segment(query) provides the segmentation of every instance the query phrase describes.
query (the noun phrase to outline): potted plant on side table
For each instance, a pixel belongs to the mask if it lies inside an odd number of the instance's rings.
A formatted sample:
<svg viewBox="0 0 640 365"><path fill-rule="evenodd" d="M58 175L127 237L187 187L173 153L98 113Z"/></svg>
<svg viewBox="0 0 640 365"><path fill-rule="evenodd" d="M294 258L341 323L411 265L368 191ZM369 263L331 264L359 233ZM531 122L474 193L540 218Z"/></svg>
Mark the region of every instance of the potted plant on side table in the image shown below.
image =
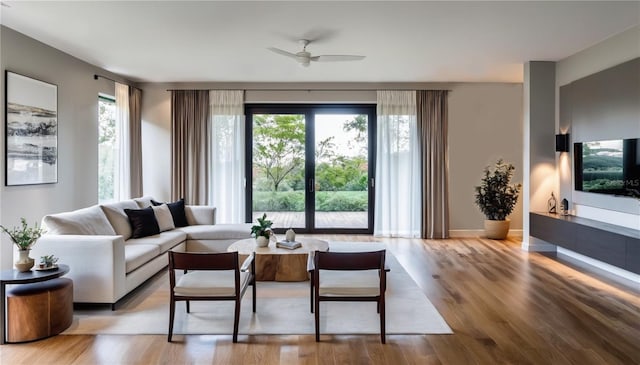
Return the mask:
<svg viewBox="0 0 640 365"><path fill-rule="evenodd" d="M256 238L256 245L259 247L268 247L270 237L272 233L271 227L273 223L272 221L266 219L266 212L261 218L257 218L258 223L253 225L251 228L251 235Z"/></svg>
<svg viewBox="0 0 640 365"><path fill-rule="evenodd" d="M484 175L479 186L475 186L475 202L485 216L484 227L487 238L494 239L504 239L508 235L510 220L506 218L510 215L514 208L518 198L521 184L510 184L515 168L512 163L504 163L502 159L499 159L491 170L488 165L484 170Z"/></svg>
<svg viewBox="0 0 640 365"><path fill-rule="evenodd" d="M25 218L21 218L21 226L18 227L14 227L10 230L0 224L0 230L8 234L13 242L18 247L19 253L18 261L15 262L15 267L21 272L30 271L34 264L34 259L29 257L29 253L31 248L42 235L45 231L44 229L38 226L37 221L33 227L29 227Z"/></svg>

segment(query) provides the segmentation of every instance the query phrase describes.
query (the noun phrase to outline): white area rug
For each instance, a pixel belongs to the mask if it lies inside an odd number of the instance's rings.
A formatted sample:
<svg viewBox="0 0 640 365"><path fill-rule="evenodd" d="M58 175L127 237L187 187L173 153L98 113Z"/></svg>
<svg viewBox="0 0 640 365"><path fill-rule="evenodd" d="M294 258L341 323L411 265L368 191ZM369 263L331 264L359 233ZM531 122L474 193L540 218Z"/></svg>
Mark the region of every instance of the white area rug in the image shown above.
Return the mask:
<svg viewBox="0 0 640 365"><path fill-rule="evenodd" d="M167 334L169 313L169 286L168 273L156 277L118 307L116 311L105 309L75 310L73 324L62 334ZM314 314L310 312L309 285L309 281L293 283L275 282L257 282L257 312L253 314L251 306L251 288L247 289L242 302L239 329L239 334L315 334ZM387 263L391 270L387 275L388 285L386 296L387 334L452 334L451 329L429 300L424 295L391 253L387 251ZM321 334L379 334L379 317L376 311L376 304L371 302L323 302L321 306ZM177 302L173 334L231 334L233 327L233 302L191 302L191 313L186 314L184 302ZM330 251L375 250L385 247L374 243L358 243L330 242Z"/></svg>

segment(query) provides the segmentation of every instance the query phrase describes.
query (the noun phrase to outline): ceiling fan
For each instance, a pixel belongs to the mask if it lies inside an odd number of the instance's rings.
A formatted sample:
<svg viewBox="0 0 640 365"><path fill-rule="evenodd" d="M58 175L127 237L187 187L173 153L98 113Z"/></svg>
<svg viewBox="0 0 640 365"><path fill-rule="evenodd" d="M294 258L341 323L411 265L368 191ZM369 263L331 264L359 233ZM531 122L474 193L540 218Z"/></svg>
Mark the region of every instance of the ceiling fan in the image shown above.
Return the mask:
<svg viewBox="0 0 640 365"><path fill-rule="evenodd" d="M356 61L361 60L365 58L365 56L355 55L324 55L312 56L311 53L306 50L307 45L309 45L312 41L305 39L301 39L297 42L303 46L302 51L295 53L288 52L274 47L269 47L268 49L278 54L295 59L298 63L304 67L308 67L311 61L318 62L328 62L351 61Z"/></svg>

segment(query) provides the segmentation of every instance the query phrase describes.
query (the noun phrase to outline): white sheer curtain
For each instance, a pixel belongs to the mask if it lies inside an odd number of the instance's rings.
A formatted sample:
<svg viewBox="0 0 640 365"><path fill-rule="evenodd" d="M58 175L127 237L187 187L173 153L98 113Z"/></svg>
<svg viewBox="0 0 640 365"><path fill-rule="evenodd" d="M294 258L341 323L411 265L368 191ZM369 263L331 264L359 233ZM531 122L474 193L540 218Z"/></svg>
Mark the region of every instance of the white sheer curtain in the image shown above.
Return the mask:
<svg viewBox="0 0 640 365"><path fill-rule="evenodd" d="M216 207L216 223L241 223L245 221L245 170L244 139L245 135L244 116L244 94L242 90L210 90L211 143L210 196L210 204Z"/></svg>
<svg viewBox="0 0 640 365"><path fill-rule="evenodd" d="M416 114L416 91L396 91L386 90L377 92L377 144L376 167L376 194L374 235L392 237L420 237L421 225L421 203L422 199L420 185L421 173Z"/></svg>
<svg viewBox="0 0 640 365"><path fill-rule="evenodd" d="M114 200L119 201L131 198L130 187L130 147L129 110L129 86L115 82L115 88L116 110L115 114L116 124L116 133L117 165L114 178Z"/></svg>

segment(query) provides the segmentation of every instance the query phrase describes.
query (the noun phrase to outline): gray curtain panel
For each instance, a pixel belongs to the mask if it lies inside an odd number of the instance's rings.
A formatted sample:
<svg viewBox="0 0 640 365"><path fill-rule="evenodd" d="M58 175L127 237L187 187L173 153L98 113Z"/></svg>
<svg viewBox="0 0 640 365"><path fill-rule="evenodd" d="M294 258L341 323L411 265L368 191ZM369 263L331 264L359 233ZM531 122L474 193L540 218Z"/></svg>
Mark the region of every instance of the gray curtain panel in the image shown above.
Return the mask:
<svg viewBox="0 0 640 365"><path fill-rule="evenodd" d="M129 122L130 144L130 191L131 197L139 197L143 195L142 164L141 133L141 100L142 90L129 86Z"/></svg>
<svg viewBox="0 0 640 365"><path fill-rule="evenodd" d="M422 158L422 183L423 193L421 234L423 238L448 238L449 234L448 177L448 142L447 138L448 120L448 91L440 90L417 90L417 122Z"/></svg>
<svg viewBox="0 0 640 365"><path fill-rule="evenodd" d="M172 95L172 200L183 198L187 204L207 204L208 196L208 188L209 148L208 144L209 128L209 90L173 90Z"/></svg>

